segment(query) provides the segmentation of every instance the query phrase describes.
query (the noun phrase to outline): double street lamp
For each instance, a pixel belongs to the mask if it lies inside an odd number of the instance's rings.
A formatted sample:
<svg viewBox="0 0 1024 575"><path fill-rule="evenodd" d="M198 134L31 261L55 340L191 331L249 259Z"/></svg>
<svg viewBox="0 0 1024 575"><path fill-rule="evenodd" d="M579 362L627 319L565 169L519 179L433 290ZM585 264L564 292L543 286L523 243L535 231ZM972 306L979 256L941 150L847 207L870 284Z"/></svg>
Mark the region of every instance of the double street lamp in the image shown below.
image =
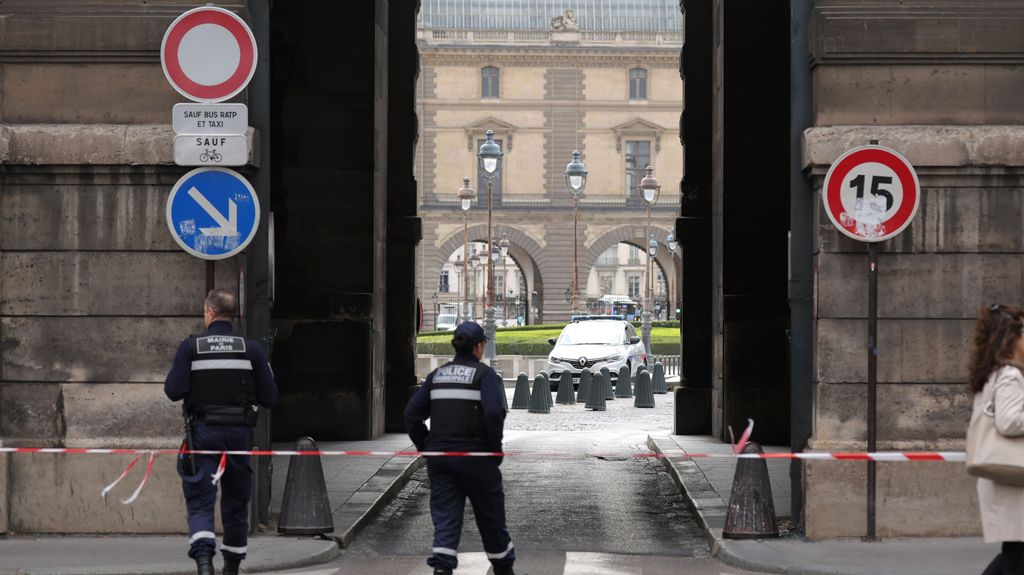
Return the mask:
<svg viewBox="0 0 1024 575"><path fill-rule="evenodd" d="M486 141L480 146L477 154L479 166L487 180L488 211L487 224L487 249L490 250L493 246L492 219L493 215L493 180L500 172L502 153L500 146L493 140L493 130L486 130ZM487 278L487 303L485 309L485 316L484 329L487 340L485 351L485 356L492 364L495 357L495 335L496 329L493 305L494 299L493 278L494 264L497 258L493 257L488 263Z"/></svg>
<svg viewBox="0 0 1024 575"><path fill-rule="evenodd" d="M571 304L570 317L579 311L578 306L579 287L578 278L578 209L580 200L583 196L588 173L584 164L580 159L580 151L575 149L572 153L572 159L566 167L564 174L566 183L572 197L573 205L573 273L571 292Z"/></svg>
<svg viewBox="0 0 1024 575"><path fill-rule="evenodd" d="M458 196L461 201L461 208L463 212L464 228L463 263L463 286L462 319L463 321L469 317L468 294L468 266L470 257L468 251L468 214L475 192L470 186L470 178L466 176L463 180L463 185L458 191Z"/></svg>
<svg viewBox="0 0 1024 575"><path fill-rule="evenodd" d="M651 208L658 198L660 191L660 182L653 175L654 167L649 164L646 168L646 174L639 184L639 188L646 206L647 214L647 234L649 238L648 250L646 299L642 316L642 338L648 359L651 357L651 333L652 277L652 262L657 253L658 244L651 230Z"/></svg>

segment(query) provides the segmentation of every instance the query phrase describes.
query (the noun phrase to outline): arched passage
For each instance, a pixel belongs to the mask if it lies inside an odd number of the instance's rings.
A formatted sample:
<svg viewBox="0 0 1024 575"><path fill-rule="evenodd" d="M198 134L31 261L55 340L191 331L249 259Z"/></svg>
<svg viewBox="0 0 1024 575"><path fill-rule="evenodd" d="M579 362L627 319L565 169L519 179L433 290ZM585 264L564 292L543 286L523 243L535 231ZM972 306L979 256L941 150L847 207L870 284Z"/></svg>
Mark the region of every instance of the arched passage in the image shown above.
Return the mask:
<svg viewBox="0 0 1024 575"><path fill-rule="evenodd" d="M499 317L507 314L510 321L519 318L511 313L513 309L521 310L524 323L535 323L543 312L543 282L540 271L544 257L543 250L535 239L519 228L508 225L493 226L493 234L495 241L505 235L510 241L508 274L513 274L512 265L519 270L524 287L515 294L496 294L495 304L500 311ZM439 248L423 258L427 281L421 287L421 300L424 304L424 329L434 329L436 322L436 310L432 304L434 295L440 286L438 280L445 264L454 253L462 252L464 239L461 228L439 242ZM487 228L482 224L468 226L468 242L486 242ZM469 291L476 296L476 304L470 306L470 316L479 315L483 285L481 280L477 280L477 285ZM500 263L496 268L496 276L503 275ZM453 284L449 283L449 288L461 293ZM483 274L482 268L478 273Z"/></svg>
<svg viewBox="0 0 1024 575"><path fill-rule="evenodd" d="M649 240L646 226L622 225L601 235L585 246L580 258L580 276L581 286L586 286L586 282L596 273L600 284L603 265L600 258L610 249L621 244L632 246L639 252L638 261L640 266L645 266L647 259L647 245ZM670 253L667 247L666 239L670 231L667 227L652 225L651 230L659 244L659 249L653 261L655 283L652 284L652 290L656 295L659 290L657 282L660 277L664 282L664 296L659 303L663 319L673 319L672 309L679 303L678 293L681 259L681 251L677 249L676 254ZM642 283L639 287L639 299L644 299L646 291L646 286ZM626 295L630 295L627 283ZM646 276L645 270L641 275Z"/></svg>

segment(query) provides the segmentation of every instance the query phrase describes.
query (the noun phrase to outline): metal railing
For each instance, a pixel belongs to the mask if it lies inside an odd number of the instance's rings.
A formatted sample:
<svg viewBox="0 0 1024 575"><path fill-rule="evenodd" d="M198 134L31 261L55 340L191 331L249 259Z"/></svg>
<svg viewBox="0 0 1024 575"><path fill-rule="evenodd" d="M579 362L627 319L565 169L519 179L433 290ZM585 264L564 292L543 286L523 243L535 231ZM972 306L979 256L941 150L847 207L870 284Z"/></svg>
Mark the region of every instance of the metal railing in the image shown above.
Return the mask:
<svg viewBox="0 0 1024 575"><path fill-rule="evenodd" d="M552 41L554 32L542 30L467 30L445 29L421 29L418 34L421 40L434 44L442 44L454 42L463 43L547 43ZM650 45L680 46L683 42L683 34L679 32L612 32L590 31L580 33L580 41L585 44L589 43L598 44Z"/></svg>
<svg viewBox="0 0 1024 575"><path fill-rule="evenodd" d="M655 363L661 363L665 371L665 377L681 375L681 355L652 355L653 361L651 364L652 367Z"/></svg>

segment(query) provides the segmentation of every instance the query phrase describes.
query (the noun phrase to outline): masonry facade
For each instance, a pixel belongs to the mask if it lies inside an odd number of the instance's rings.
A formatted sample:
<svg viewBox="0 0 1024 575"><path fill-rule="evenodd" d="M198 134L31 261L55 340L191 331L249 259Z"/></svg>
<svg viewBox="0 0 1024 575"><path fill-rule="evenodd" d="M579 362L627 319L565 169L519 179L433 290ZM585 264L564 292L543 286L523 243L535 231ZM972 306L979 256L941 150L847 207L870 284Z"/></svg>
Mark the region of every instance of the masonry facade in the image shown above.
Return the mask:
<svg viewBox="0 0 1024 575"><path fill-rule="evenodd" d="M417 272L426 328L433 329L435 308L431 306L445 262L463 245L463 216L456 193L467 176L477 195L468 214L469 242L486 242L487 182L478 172L475 154L488 129L505 152L501 174L494 184L493 201L494 241L506 235L512 245L510 253L521 271L531 309L528 321L549 323L568 320L573 270L573 231L571 197L562 173L576 148L589 170L585 199L581 200L578 239L579 292L586 298L587 280L600 254L624 241L645 250L648 243L645 208L636 188L647 164L653 165L663 190L652 211L652 231L661 245L656 264L668 280L670 293L679 288L680 254L670 255L664 245L678 211L682 160L678 123L682 102L682 85L678 68L682 36L680 14L657 22L658 29L641 28L639 19L631 26L587 18L585 11L578 14L580 30L553 30L544 17L542 27L510 21L476 29L452 28L438 13L445 2L425 3L418 39L423 70L418 91L423 143L416 157L424 232Z"/></svg>

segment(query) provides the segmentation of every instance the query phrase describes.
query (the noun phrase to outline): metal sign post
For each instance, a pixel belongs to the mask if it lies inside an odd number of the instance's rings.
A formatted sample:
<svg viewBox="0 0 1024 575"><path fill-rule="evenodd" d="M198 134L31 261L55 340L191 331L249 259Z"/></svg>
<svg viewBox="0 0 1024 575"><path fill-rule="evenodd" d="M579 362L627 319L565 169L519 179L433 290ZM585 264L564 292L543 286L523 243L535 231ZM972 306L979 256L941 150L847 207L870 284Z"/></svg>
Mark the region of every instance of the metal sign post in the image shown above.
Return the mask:
<svg viewBox="0 0 1024 575"><path fill-rule="evenodd" d="M877 326L878 320L878 243L896 236L910 224L916 214L920 201L920 188L918 178L911 164L901 155L892 149L880 146L876 140L872 140L870 145L852 149L842 155L830 166L821 191L826 214L840 232L855 240L868 243L868 325L867 350L868 354L867 393L867 452L877 452L877 363L879 355ZM876 463L872 460L867 462L867 521L866 540L876 540L876 502L877 496Z"/></svg>

